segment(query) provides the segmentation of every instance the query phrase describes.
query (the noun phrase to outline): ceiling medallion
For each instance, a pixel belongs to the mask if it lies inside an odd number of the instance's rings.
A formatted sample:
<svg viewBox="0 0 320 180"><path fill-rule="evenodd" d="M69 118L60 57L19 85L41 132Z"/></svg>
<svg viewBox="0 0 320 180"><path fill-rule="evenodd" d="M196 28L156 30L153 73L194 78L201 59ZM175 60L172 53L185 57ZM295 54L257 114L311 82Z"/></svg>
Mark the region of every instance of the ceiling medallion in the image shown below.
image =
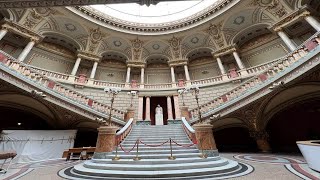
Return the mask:
<svg viewBox="0 0 320 180"><path fill-rule="evenodd" d="M160 45L156 44L155 44L151 47L155 50L158 50L160 47Z"/></svg>
<svg viewBox="0 0 320 180"><path fill-rule="evenodd" d="M199 38L198 37L194 37L189 41L194 44L195 44L199 42Z"/></svg>
<svg viewBox="0 0 320 180"><path fill-rule="evenodd" d="M245 17L244 16L240 16L236 18L235 17L233 24L239 25L243 23L244 23L245 19Z"/></svg>
<svg viewBox="0 0 320 180"><path fill-rule="evenodd" d="M113 41L113 44L117 47L119 47L123 44L119 41Z"/></svg>
<svg viewBox="0 0 320 180"><path fill-rule="evenodd" d="M69 31L75 31L77 28L72 24L68 23L66 24L65 25L66 29Z"/></svg>

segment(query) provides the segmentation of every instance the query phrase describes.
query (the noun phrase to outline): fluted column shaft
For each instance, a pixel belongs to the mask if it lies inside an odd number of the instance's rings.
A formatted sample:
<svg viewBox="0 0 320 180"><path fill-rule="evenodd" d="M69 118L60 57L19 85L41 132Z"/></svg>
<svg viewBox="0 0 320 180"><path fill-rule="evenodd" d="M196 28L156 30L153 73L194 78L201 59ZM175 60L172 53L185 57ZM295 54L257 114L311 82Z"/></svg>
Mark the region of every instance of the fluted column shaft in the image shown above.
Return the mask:
<svg viewBox="0 0 320 180"><path fill-rule="evenodd" d="M8 30L6 29L1 29L0 32L0 40L7 34Z"/></svg>
<svg viewBox="0 0 320 180"><path fill-rule="evenodd" d="M150 97L147 96L146 99L146 107L145 114L146 112L145 119L145 120L149 120L147 121L151 120L150 115Z"/></svg>
<svg viewBox="0 0 320 180"><path fill-rule="evenodd" d="M184 65L184 69L185 73L186 81L190 81L190 77L188 69L188 66L186 65Z"/></svg>
<svg viewBox="0 0 320 180"><path fill-rule="evenodd" d="M316 31L320 31L320 24L318 20L316 18L312 16L307 16L304 18Z"/></svg>
<svg viewBox="0 0 320 180"><path fill-rule="evenodd" d="M20 61L24 61L27 56L30 52L35 44L35 41L33 40L31 40L26 46L20 54L18 58L16 58Z"/></svg>
<svg viewBox="0 0 320 180"><path fill-rule="evenodd" d="M175 75L174 68L175 67L171 66L171 75L172 83L175 83Z"/></svg>
<svg viewBox="0 0 320 180"><path fill-rule="evenodd" d="M126 83L129 83L130 81L131 68L129 67L127 67L126 81Z"/></svg>
<svg viewBox="0 0 320 180"><path fill-rule="evenodd" d="M71 75L75 76L79 67L81 60L81 59L79 56L76 61L72 70Z"/></svg>
<svg viewBox="0 0 320 180"><path fill-rule="evenodd" d="M239 54L235 51L234 50L233 55L234 57L238 66L240 69L240 70L245 69L245 67L242 61L239 56Z"/></svg>
<svg viewBox="0 0 320 180"><path fill-rule="evenodd" d="M296 49L296 46L292 41L287 35L286 33L282 31L279 31L277 32L280 37L290 50L292 51Z"/></svg>
<svg viewBox="0 0 320 180"><path fill-rule="evenodd" d="M144 84L144 74L145 76L144 68L141 68L141 78L140 83L143 84Z"/></svg>
<svg viewBox="0 0 320 180"><path fill-rule="evenodd" d="M223 65L220 57L215 58L217 59L217 61L220 71L222 75L227 73L226 72L226 71Z"/></svg>
<svg viewBox="0 0 320 180"><path fill-rule="evenodd" d="M168 120L173 120L173 115L172 108L171 97L169 96L167 96L167 109L168 113L167 111L168 115Z"/></svg>

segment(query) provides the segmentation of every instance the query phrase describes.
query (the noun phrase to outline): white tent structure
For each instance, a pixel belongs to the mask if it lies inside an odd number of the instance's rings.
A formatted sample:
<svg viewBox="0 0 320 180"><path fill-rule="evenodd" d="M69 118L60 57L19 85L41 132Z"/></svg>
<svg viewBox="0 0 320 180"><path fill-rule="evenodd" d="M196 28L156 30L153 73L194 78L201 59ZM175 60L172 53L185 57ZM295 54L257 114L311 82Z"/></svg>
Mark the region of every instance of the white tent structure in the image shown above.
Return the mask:
<svg viewBox="0 0 320 180"><path fill-rule="evenodd" d="M20 162L18 163L37 161L42 161L44 160L61 158L64 150L68 149L73 147L76 134L77 130L3 130L1 136L0 147L0 151L14 150L17 152L17 156L14 158L14 162Z"/></svg>

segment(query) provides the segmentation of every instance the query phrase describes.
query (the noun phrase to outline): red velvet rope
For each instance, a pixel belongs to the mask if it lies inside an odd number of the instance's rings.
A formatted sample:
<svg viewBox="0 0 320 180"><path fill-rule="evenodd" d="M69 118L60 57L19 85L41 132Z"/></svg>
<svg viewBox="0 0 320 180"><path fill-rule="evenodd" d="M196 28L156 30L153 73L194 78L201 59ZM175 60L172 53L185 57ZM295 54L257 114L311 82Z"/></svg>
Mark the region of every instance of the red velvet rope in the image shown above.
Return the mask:
<svg viewBox="0 0 320 180"><path fill-rule="evenodd" d="M128 151L127 151L123 148L121 144L119 144L121 149L123 150L121 151L123 151L127 154L131 152L135 147L137 144L138 140L137 140L133 147Z"/></svg>
<svg viewBox="0 0 320 180"><path fill-rule="evenodd" d="M184 145L180 144L173 140L172 141L172 142L179 146L184 147L190 147L194 145L193 143L188 145Z"/></svg>
<svg viewBox="0 0 320 180"><path fill-rule="evenodd" d="M139 139L140 143L141 143L146 146L153 147L158 147L163 145L167 143L168 142L170 141L168 140L160 144L156 145L152 144L153 145L149 145L145 143L140 140Z"/></svg>

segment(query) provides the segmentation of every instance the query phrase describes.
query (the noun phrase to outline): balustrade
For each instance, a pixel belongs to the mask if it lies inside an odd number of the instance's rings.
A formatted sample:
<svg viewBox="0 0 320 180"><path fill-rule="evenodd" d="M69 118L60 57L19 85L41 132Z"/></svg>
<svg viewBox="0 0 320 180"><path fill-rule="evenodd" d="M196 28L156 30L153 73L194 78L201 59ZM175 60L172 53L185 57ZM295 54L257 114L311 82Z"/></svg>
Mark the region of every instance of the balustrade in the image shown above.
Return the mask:
<svg viewBox="0 0 320 180"><path fill-rule="evenodd" d="M77 104L86 105L86 107L89 107L97 111L98 111L102 110L96 106L95 105L95 104L99 104L104 109L100 112L106 113L110 110L109 106L98 102L83 95L56 82L48 78L47 73L54 73L47 71L42 71L39 69L34 69L33 67L29 67L29 65L25 64L22 62L18 61L9 55L2 51L0 51L2 55L6 56L5 63L3 60L2 63L1 63L3 67L6 67L13 70L21 75L24 79L28 81L32 81L34 83L39 86L45 87L47 89L64 96L64 97L69 99L76 103ZM113 116L123 120L124 118L124 112L114 108L112 109L113 113L112 112ZM53 74L59 75L59 73L55 73Z"/></svg>
<svg viewBox="0 0 320 180"><path fill-rule="evenodd" d="M304 45L308 42L313 40L317 38L320 32L318 32L304 43L297 48L285 57L276 60L259 66L260 67L267 68L261 73L251 78L230 91L214 99L213 100L202 105L199 107L205 107L204 109L207 113L209 109L214 109L244 94L250 92L250 90L257 85L260 84L266 80L271 78L279 73L296 62L303 57L308 54L308 51ZM195 112L197 112L199 108L194 108L189 111L192 115L193 119L198 118ZM258 67L257 66L249 69L248 73L253 73ZM319 46L320 42L317 41L317 46Z"/></svg>
<svg viewBox="0 0 320 180"><path fill-rule="evenodd" d="M173 87L172 86L172 84L170 83L164 83L162 84L145 84L144 88L147 89L165 89Z"/></svg>

